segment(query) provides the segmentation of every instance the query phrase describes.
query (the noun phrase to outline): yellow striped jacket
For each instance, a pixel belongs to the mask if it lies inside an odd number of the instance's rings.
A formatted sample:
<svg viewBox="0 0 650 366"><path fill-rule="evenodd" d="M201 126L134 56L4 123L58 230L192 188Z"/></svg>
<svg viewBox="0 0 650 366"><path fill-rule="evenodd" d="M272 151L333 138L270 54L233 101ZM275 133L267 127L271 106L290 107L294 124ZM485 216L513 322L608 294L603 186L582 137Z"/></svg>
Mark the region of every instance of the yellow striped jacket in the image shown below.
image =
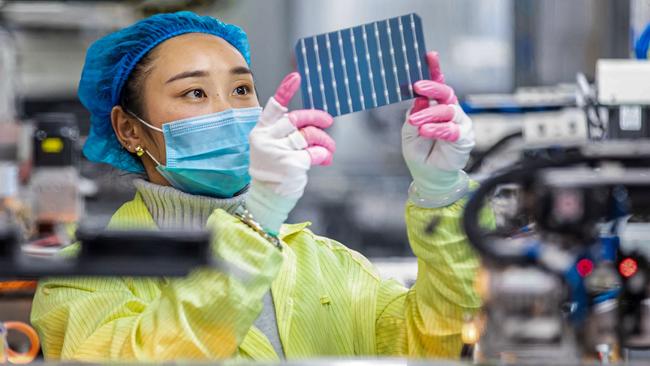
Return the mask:
<svg viewBox="0 0 650 366"><path fill-rule="evenodd" d="M318 357L389 356L458 358L462 346L461 331L464 317L481 307L473 285L479 261L469 246L459 224L464 204L463 200L444 208L426 209L407 203L406 214L409 241L418 261L418 272L416 284L409 290L394 280L381 279L369 261L358 253L333 240L315 235L306 227L310 224L284 225L281 231L283 250L279 250L235 217L216 209L207 224L216 233L212 248L216 260L225 264L217 269L197 269L185 278L52 278L40 281L33 305L31 319L42 340L43 350L47 359L94 361L150 361L222 359L234 358L275 361L278 357L265 335L253 325L261 311L263 295L270 289L274 300L280 340L287 360ZM114 215L109 225L111 229L158 229L141 198L137 193L135 199L123 205ZM427 233L426 228L435 216L439 222L433 233ZM491 221L491 214L485 213L484 220Z"/></svg>

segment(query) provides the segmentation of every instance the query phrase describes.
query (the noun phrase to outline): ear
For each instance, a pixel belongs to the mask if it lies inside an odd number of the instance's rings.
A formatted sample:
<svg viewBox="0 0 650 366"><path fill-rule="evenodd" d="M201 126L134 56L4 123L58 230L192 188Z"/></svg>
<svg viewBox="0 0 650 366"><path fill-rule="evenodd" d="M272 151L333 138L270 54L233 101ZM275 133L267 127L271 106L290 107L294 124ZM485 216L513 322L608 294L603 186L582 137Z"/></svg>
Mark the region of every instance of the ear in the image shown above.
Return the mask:
<svg viewBox="0 0 650 366"><path fill-rule="evenodd" d="M135 147L143 144L142 136L140 136L140 129L133 117L129 114L120 106L114 106L111 112L111 121L113 129L114 130L118 140L125 149L131 153L135 153Z"/></svg>

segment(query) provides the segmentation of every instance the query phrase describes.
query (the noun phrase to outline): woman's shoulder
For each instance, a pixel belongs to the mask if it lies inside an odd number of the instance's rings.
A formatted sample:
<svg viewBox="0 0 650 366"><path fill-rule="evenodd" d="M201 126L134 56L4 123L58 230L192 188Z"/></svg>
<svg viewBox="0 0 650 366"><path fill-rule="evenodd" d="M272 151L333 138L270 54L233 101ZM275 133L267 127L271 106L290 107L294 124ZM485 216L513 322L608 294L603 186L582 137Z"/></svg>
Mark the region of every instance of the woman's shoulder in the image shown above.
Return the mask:
<svg viewBox="0 0 650 366"><path fill-rule="evenodd" d="M129 229L156 229L157 227L151 215L139 193L136 193L134 199L123 204L114 214L111 218L107 227L109 229L116 229L120 230Z"/></svg>
<svg viewBox="0 0 650 366"><path fill-rule="evenodd" d="M317 257L318 261L322 266L325 263L335 264L344 268L355 271L358 270L364 272L375 279L380 280L378 273L370 261L362 254L333 239L323 236L317 235L308 229L309 223L301 223L303 224L283 225L281 232L281 238L295 252L298 257L305 257L312 256ZM299 262L301 258L297 258Z"/></svg>

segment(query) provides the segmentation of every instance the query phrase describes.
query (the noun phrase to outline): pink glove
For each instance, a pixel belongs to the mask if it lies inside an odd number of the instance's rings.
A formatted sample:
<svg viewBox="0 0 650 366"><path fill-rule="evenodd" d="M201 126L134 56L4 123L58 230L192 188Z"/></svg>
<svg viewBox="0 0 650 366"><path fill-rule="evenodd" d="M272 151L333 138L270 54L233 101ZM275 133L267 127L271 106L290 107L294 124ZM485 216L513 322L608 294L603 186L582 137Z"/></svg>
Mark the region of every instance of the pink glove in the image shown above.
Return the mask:
<svg viewBox="0 0 650 366"><path fill-rule="evenodd" d="M466 164L474 144L474 137L471 120L458 105L454 90L445 84L444 77L440 70L438 54L434 52L427 53L427 59L432 80L422 80L414 83L414 91L422 96L416 98L402 129L402 150L404 158L413 178L413 183L409 191L410 200L423 207L441 207L452 203L464 195L467 191L469 179L462 170Z"/></svg>
<svg viewBox="0 0 650 366"><path fill-rule="evenodd" d="M306 150L309 154L311 158L311 164L326 166L331 165L336 147L334 140L326 133L322 130L331 126L334 118L324 111L313 109L309 110L298 110L290 112L287 115L292 124L299 130L305 139L307 144ZM285 77L276 91L274 98L285 110L288 105L300 86L301 78L300 73L293 72Z"/></svg>
<svg viewBox="0 0 650 366"><path fill-rule="evenodd" d="M429 67L431 80L422 80L414 83L414 91L422 96L416 98L410 113L408 122L414 126L419 127L419 136L454 142L460 137L460 129L458 125L452 121L456 111L448 104L457 104L458 100L453 89L445 84L445 78L441 71L439 61L439 57L437 52L428 52L426 56ZM430 100L437 102L437 105L430 105Z"/></svg>

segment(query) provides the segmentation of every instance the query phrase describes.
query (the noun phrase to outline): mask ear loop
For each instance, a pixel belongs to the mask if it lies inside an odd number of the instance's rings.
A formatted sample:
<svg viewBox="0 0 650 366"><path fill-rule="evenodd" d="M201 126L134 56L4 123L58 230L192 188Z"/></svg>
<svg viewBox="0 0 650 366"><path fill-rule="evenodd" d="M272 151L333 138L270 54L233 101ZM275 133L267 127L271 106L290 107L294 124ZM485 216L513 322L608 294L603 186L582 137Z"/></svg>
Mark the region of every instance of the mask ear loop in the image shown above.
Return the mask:
<svg viewBox="0 0 650 366"><path fill-rule="evenodd" d="M159 166L163 165L161 164L160 164L158 160L147 150L144 150L147 155Z"/></svg>
<svg viewBox="0 0 650 366"><path fill-rule="evenodd" d="M163 133L163 130L159 128L148 123L139 117L134 113L130 111L125 109L126 112L134 118L146 126L156 131ZM160 162L147 150L143 149L146 154L159 166L161 166Z"/></svg>
<svg viewBox="0 0 650 366"><path fill-rule="evenodd" d="M148 123L142 119L134 113L130 111L125 109L126 112L134 118L146 126L154 130L162 133L163 131L162 129L152 125Z"/></svg>

